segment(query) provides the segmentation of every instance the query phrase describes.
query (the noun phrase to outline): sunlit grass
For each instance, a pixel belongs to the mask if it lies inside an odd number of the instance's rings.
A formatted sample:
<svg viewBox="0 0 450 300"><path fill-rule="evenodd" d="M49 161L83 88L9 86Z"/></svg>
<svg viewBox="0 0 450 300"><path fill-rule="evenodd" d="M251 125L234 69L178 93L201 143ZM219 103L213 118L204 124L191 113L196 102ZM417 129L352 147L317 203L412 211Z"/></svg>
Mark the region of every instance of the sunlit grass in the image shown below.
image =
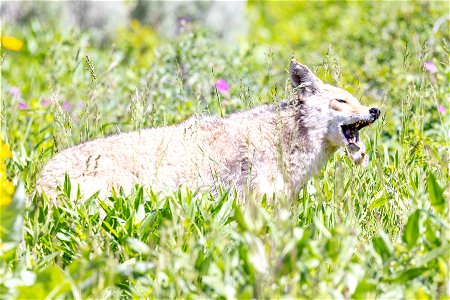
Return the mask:
<svg viewBox="0 0 450 300"><path fill-rule="evenodd" d="M274 38L275 50L251 41L261 42L259 35L249 36L246 45L227 45L207 30L194 27L169 40L159 42L152 30L133 21L132 31L120 30L109 48L97 46L90 33L49 26L36 20L14 28L5 25L5 32L24 42L19 52L2 49L1 124L0 136L12 151L12 158L6 160L6 178L16 186L16 194L1 206L0 291L1 298L190 298L370 298L438 299L449 295L449 155L450 115L448 111L449 43L448 30L435 33L434 44L429 43L430 31L440 10L413 3L409 9L384 12L373 7L369 12L372 22L384 27L383 34L371 34L375 27L371 22L359 20L350 27L344 19L333 25L346 30L328 37L326 21L314 29L305 29L304 38L312 42L312 35L326 35L333 44L295 44L295 55L318 72L323 79L349 89L366 104L373 103L381 108L383 115L374 125L361 131L371 160L366 168L355 166L341 150L329 162L320 175L310 180L294 200L278 195L256 199L250 196L239 198L225 186L219 195L202 194L185 187L167 194L157 194L138 185L128 195L119 189L107 198L67 198L76 188L68 178L60 188L61 195L57 205L44 198L33 195L34 185L44 164L58 151L84 141L125 131L177 123L194 114L228 114L256 105L286 99L291 93L285 70L293 50L287 45L275 44L282 36ZM145 45L155 47L149 54L135 47L136 41L148 35ZM320 4L304 19L309 22L320 22ZM252 30L264 28L263 21L252 20ZM335 6L335 13L345 12Z"/></svg>

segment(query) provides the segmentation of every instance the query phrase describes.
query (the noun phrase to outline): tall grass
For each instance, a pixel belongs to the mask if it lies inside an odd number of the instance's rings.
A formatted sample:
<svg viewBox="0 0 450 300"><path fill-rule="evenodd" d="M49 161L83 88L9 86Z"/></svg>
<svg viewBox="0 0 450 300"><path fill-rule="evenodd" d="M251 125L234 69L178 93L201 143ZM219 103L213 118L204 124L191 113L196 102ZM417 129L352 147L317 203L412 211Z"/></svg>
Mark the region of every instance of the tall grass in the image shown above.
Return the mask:
<svg viewBox="0 0 450 300"><path fill-rule="evenodd" d="M286 69L293 49L277 43L282 36L274 38L273 47L268 49L256 32L238 47L227 45L206 29L193 26L155 48L151 56L133 51L134 38L152 30L135 22L131 36L118 36L109 47L97 46L90 33L49 26L35 19L14 28L5 23L4 31L21 37L28 45L18 53L2 49L1 138L9 144L13 157L6 161L7 176L17 188L11 204L1 207L0 292L3 298L278 298L365 298L443 299L449 296L449 143L448 82L449 76L448 23L430 37L433 26L441 14L442 4L414 4L386 12L370 6L371 23L358 19L352 25L343 20L330 24L315 16L331 9L307 4L311 14L305 17L307 22L320 22L317 26L302 33L311 44L296 43L295 55L314 68L324 80L348 89L366 103L379 105L383 113L379 121L361 132L361 138L366 141L370 162L366 168L355 166L341 150L328 163L319 176L309 180L295 199L238 197L224 186L220 195L200 194L184 186L168 195L155 193L138 185L128 194L116 189L108 198L68 198L74 187L68 177L62 186L58 206L31 193L44 163L57 151L84 141L120 132L177 123L194 114L228 114L262 103L276 102L291 96ZM264 27L258 7L254 3L248 6L254 32ZM213 87L217 79L225 79L231 86L230 94L221 94ZM20 88L22 95L18 98L9 92L14 85ZM346 9L364 10L368 4L354 4ZM327 41L313 43L312 34L326 37ZM334 36L326 36L327 30L338 26ZM436 71L424 67L428 61L435 65ZM334 7L337 13L345 12L344 8ZM143 66L142 62L150 59L153 63ZM19 102L27 106L19 110Z"/></svg>

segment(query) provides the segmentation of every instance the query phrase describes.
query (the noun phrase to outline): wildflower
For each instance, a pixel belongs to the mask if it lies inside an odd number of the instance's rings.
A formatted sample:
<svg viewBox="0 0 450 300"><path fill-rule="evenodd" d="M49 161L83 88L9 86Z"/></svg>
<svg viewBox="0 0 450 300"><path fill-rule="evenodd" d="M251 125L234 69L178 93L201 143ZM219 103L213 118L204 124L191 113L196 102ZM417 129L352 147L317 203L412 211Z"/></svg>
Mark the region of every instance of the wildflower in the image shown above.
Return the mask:
<svg viewBox="0 0 450 300"><path fill-rule="evenodd" d="M21 102L19 102L18 106L19 110L25 110L27 107L25 103Z"/></svg>
<svg viewBox="0 0 450 300"><path fill-rule="evenodd" d="M0 139L0 206L8 205L11 201L14 190L14 186L11 182L7 180L6 175L6 170L5 164L4 162L6 158L10 158L12 155L7 144L4 144L1 138Z"/></svg>
<svg viewBox="0 0 450 300"><path fill-rule="evenodd" d="M1 46L5 48L12 51L19 51L21 50L23 46L23 42L20 40L14 37L10 36L2 36L1 39Z"/></svg>
<svg viewBox="0 0 450 300"><path fill-rule="evenodd" d="M21 92L19 88L15 86L14 86L10 88L9 93L12 97L17 99L21 98Z"/></svg>
<svg viewBox="0 0 450 300"><path fill-rule="evenodd" d="M229 83L223 79L220 79L216 82L215 86L218 91L222 93L225 93L229 91L230 87Z"/></svg>
<svg viewBox="0 0 450 300"><path fill-rule="evenodd" d="M40 102L42 106L47 107L50 103L50 99L46 98L42 98Z"/></svg>
<svg viewBox="0 0 450 300"><path fill-rule="evenodd" d="M435 64L431 61L426 61L428 62L425 62L424 66L425 70L429 72L431 74L436 73L438 70Z"/></svg>
<svg viewBox="0 0 450 300"><path fill-rule="evenodd" d="M14 187L12 183L6 179L6 175L5 173L0 171L0 206L7 206L12 200L12 196L14 192Z"/></svg>
<svg viewBox="0 0 450 300"><path fill-rule="evenodd" d="M179 18L176 23L176 25L175 34L178 35L185 29L188 29L190 25L190 21L189 17L184 16L184 17Z"/></svg>
<svg viewBox="0 0 450 300"><path fill-rule="evenodd" d="M440 114L445 114L446 112L446 111L445 107L441 105L437 105L437 109Z"/></svg>
<svg viewBox="0 0 450 300"><path fill-rule="evenodd" d="M64 101L62 105L62 108L67 111L69 111L71 109L71 105L68 101Z"/></svg>
<svg viewBox="0 0 450 300"><path fill-rule="evenodd" d="M179 21L181 25L184 25L190 22L190 21L189 17L185 16L184 16L180 18L179 17Z"/></svg>

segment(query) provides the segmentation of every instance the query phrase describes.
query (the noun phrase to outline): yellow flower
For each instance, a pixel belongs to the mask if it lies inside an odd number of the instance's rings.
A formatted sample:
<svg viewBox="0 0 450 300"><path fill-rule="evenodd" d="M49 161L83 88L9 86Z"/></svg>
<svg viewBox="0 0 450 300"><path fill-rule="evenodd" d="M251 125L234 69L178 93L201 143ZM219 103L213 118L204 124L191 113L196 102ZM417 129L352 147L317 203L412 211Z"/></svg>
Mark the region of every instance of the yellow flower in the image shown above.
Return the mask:
<svg viewBox="0 0 450 300"><path fill-rule="evenodd" d="M19 51L21 50L23 46L23 42L20 40L14 37L10 36L2 36L1 39L1 46L9 50L15 51Z"/></svg>
<svg viewBox="0 0 450 300"><path fill-rule="evenodd" d="M12 196L14 192L14 188L13 184L5 179L1 178L3 179L0 179L0 206L7 206L12 200Z"/></svg>
<svg viewBox="0 0 450 300"><path fill-rule="evenodd" d="M14 188L13 184L9 181L8 181L6 177L6 173L5 169L6 169L4 161L6 158L10 158L12 155L9 149L8 145L3 143L2 139L0 139L0 206L5 206L9 204L12 200L12 197L14 192Z"/></svg>
<svg viewBox="0 0 450 300"><path fill-rule="evenodd" d="M431 299L431 298L426 292L424 289L424 288L421 287L416 290L415 295L416 299L420 300L424 300Z"/></svg>
<svg viewBox="0 0 450 300"><path fill-rule="evenodd" d="M13 157L12 156L12 155L7 144L3 144L3 142L0 138L0 161L2 162L7 158Z"/></svg>

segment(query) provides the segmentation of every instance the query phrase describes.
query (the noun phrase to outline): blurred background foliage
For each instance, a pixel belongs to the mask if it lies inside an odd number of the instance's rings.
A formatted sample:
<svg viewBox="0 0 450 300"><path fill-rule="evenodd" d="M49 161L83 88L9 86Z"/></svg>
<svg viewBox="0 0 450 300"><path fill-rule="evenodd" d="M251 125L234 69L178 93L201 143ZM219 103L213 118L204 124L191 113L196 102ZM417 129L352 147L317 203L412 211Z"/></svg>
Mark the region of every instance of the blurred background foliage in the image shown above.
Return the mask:
<svg viewBox="0 0 450 300"><path fill-rule="evenodd" d="M58 297L74 298L143 297L274 298L278 297L333 298L403 298L432 299L449 297L449 132L449 9L446 1L400 2L327 1L171 2L128 1L120 2L1 2L1 78L0 139L9 146L1 145L2 172L0 188L15 186L14 196L9 190L1 200L0 287L1 298ZM231 194L215 198L181 189L170 196L156 195L139 187L129 196L119 191L108 199L63 199L57 208L31 194L37 177L45 162L56 152L80 142L120 132L181 122L193 114L227 114L259 104L277 102L290 96L287 66L292 56L310 66L325 81L347 89L366 103L381 107L383 118L373 127L362 132L372 159L366 171L353 166L341 151L337 153L318 177L309 181L293 205L281 198L273 203L265 199L245 204ZM217 84L220 79L229 85L220 89ZM71 187L67 181L62 192Z"/></svg>

